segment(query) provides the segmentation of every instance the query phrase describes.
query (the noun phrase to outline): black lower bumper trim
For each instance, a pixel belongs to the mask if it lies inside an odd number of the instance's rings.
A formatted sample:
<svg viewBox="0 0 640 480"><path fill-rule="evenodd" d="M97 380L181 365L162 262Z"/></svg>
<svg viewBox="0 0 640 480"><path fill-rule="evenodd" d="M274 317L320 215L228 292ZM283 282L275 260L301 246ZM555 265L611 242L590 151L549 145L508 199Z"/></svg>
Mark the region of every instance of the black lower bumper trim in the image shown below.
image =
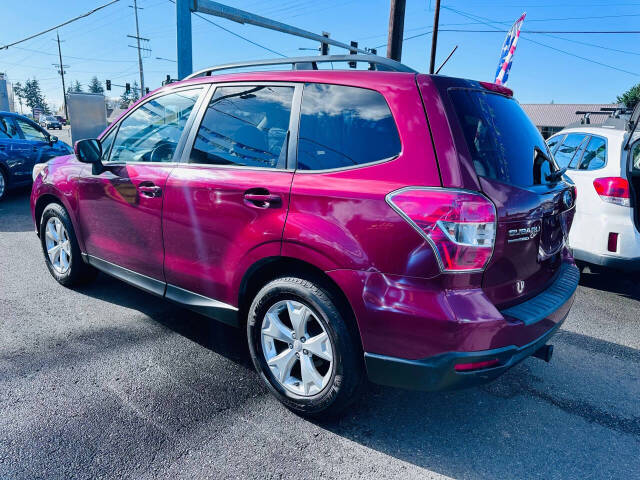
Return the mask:
<svg viewBox="0 0 640 480"><path fill-rule="evenodd" d="M473 352L450 352L419 360L410 360L365 352L365 363L369 379L374 383L406 389L428 391L451 390L469 387L485 383L495 379L507 370L538 351L558 329L564 319L543 335L529 344L519 347L514 345L496 349ZM465 372L455 370L455 364L488 361L496 358L500 362L495 367Z"/></svg>

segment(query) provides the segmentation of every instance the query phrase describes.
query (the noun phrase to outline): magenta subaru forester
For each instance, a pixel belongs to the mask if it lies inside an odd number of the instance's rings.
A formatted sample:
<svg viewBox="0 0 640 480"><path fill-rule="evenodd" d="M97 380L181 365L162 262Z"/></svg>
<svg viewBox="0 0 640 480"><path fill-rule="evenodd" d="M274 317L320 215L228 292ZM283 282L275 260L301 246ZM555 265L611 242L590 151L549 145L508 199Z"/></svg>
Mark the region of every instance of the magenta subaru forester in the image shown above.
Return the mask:
<svg viewBox="0 0 640 480"><path fill-rule="evenodd" d="M274 395L291 410L308 415L337 413L356 399L367 377L375 383L422 390L454 389L490 381L530 355L549 360L553 348L547 343L570 311L579 276L566 242L574 211L575 189L556 164L542 137L507 88L488 83L420 74L399 63L379 57L356 55L285 60L294 70L217 74L225 68L246 67L249 63L208 69L151 93L128 110L98 138L77 142L74 154L35 166L31 208L48 269L60 284L70 286L94 279L97 269L222 322L246 328L249 350L258 373ZM328 60L366 62L370 70L318 70Z"/></svg>

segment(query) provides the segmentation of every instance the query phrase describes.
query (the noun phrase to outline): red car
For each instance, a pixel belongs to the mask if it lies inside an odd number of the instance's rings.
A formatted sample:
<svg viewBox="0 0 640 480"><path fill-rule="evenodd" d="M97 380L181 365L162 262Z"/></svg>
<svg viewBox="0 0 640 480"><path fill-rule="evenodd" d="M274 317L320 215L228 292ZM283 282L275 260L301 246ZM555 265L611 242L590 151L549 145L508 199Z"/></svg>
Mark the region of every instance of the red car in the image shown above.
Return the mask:
<svg viewBox="0 0 640 480"><path fill-rule="evenodd" d="M220 75L215 67L154 91L134 105L97 139L77 142L74 156L60 157L36 167L31 206L47 266L59 283L70 286L93 279L97 269L210 317L246 329L249 348L258 373L276 397L295 412L308 415L338 413L356 399L367 378L381 384L428 390L458 388L489 381L530 355L550 360L549 339L566 317L573 301L579 275L566 242L574 211L575 190L554 161L544 141L507 88L482 82L420 74L388 58L351 56L281 60L297 67L288 71L266 71ZM320 62L355 61L369 63L369 70L316 70Z"/></svg>

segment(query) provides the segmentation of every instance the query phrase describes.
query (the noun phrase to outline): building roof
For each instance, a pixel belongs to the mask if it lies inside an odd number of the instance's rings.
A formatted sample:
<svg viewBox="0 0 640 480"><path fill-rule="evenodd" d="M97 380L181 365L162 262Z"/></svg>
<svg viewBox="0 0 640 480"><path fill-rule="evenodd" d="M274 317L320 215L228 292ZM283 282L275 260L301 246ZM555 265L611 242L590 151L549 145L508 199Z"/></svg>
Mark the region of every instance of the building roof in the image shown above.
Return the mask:
<svg viewBox="0 0 640 480"><path fill-rule="evenodd" d="M538 127L565 127L570 124L581 120L582 115L576 115L575 111L599 111L603 107L618 107L618 104L552 104L520 104L535 125ZM603 123L607 119L607 115L592 115L590 118L591 124L595 125Z"/></svg>

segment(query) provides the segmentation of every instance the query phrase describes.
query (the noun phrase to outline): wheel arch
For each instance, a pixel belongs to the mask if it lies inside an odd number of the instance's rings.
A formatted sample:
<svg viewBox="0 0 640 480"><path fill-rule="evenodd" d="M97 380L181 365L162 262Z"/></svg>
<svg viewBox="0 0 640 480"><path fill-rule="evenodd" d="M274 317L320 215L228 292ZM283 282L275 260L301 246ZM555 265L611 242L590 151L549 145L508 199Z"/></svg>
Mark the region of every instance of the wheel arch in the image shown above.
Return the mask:
<svg viewBox="0 0 640 480"><path fill-rule="evenodd" d="M272 280L286 276L297 276L312 281L317 282L331 294L333 299L338 303L338 307L345 313L345 319L351 332L357 340L362 350L362 340L354 310L346 295L333 279L321 269L311 263L292 257L276 256L262 259L256 262L249 267L241 280L238 295L238 316L241 326L245 325L251 301L262 287Z"/></svg>
<svg viewBox="0 0 640 480"><path fill-rule="evenodd" d="M35 223L38 228L38 235L39 233L39 227L42 215L46 206L52 203L58 204L64 208L68 211L68 208L64 204L62 200L56 196L50 193L47 193L40 196L37 200L35 204L34 211L34 219Z"/></svg>

